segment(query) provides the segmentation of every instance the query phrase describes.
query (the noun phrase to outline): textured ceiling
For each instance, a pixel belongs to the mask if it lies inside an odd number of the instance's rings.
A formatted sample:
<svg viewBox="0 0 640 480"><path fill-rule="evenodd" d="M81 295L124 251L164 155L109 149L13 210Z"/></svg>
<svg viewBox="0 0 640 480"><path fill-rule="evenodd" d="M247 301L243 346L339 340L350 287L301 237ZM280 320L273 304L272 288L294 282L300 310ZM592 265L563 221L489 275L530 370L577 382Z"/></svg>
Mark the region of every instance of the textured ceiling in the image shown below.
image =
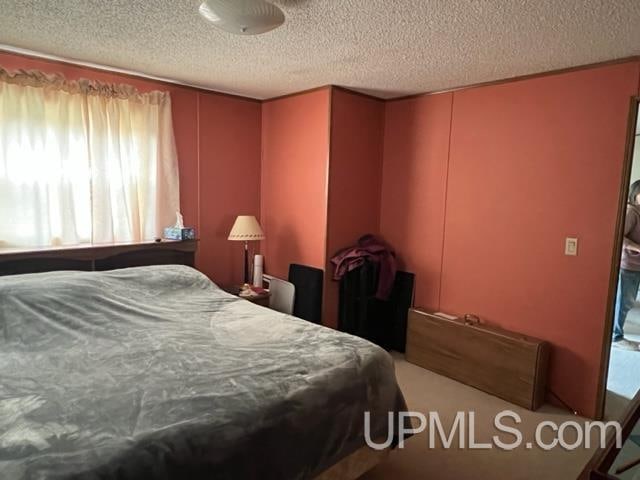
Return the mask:
<svg viewBox="0 0 640 480"><path fill-rule="evenodd" d="M68 59L114 67L221 91L259 98L267 98L328 84L342 85L386 98L421 92L438 90L640 54L640 0L274 0L285 11L286 23L282 28L254 37L236 36L216 29L198 15L199 0L0 0L0 44L31 50Z"/></svg>

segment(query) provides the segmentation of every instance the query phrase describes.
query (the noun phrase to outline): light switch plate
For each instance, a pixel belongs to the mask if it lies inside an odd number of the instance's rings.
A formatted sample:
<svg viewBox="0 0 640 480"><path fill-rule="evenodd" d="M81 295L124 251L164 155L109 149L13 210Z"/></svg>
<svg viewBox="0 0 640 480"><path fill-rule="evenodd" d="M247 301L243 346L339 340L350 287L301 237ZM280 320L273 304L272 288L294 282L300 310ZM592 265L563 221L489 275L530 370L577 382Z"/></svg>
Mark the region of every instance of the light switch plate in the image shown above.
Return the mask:
<svg viewBox="0 0 640 480"><path fill-rule="evenodd" d="M572 237L567 237L565 240L565 255L572 256L576 256L578 251L578 238Z"/></svg>

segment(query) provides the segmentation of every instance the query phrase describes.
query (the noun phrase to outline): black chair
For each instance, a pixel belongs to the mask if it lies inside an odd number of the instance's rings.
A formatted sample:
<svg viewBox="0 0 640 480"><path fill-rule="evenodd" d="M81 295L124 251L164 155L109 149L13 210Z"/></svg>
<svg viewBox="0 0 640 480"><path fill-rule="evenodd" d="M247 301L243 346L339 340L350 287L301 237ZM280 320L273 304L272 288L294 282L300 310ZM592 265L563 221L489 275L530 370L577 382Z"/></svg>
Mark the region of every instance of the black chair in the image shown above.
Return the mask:
<svg viewBox="0 0 640 480"><path fill-rule="evenodd" d="M387 300L380 300L375 297L378 283L378 264L366 260L363 265L345 274L340 281L340 291L338 329L345 332L364 338L388 350L405 352L408 309L412 306L415 274L401 271L396 273L392 290Z"/></svg>
<svg viewBox="0 0 640 480"><path fill-rule="evenodd" d="M295 264L290 264L288 277L288 281L295 286L295 294L293 311L293 315L314 323L321 324L323 288L323 270L303 265Z"/></svg>

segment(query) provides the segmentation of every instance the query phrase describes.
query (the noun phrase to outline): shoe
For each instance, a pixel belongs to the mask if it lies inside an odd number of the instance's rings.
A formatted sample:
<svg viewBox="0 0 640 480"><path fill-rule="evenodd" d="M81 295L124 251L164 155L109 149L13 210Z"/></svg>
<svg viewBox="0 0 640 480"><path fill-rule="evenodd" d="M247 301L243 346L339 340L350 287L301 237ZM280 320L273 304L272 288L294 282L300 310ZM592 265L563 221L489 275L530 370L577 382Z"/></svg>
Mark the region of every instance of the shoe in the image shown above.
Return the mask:
<svg viewBox="0 0 640 480"><path fill-rule="evenodd" d="M628 340L623 338L623 339L616 341L613 342L612 345L617 348L624 350L633 351L638 351L640 348L639 344Z"/></svg>

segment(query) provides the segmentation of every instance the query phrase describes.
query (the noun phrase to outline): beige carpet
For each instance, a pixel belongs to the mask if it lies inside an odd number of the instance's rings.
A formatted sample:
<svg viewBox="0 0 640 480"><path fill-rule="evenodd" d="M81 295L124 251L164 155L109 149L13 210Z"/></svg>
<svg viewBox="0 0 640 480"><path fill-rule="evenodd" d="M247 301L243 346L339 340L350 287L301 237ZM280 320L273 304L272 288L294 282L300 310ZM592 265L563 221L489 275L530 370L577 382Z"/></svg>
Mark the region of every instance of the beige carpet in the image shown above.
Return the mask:
<svg viewBox="0 0 640 480"><path fill-rule="evenodd" d="M583 448L568 452L561 448L546 451L536 447L527 450L524 445L517 449L508 452L495 448L488 450L460 450L456 448L444 449L439 442L437 448L430 449L428 443L429 435L426 431L407 440L404 449L391 452L389 458L361 478L365 480L391 479L396 480L410 479L459 480L497 479L514 480L524 479L569 480L577 477L593 453ZM519 427L526 441L533 439L536 427L542 420L551 420L558 424L566 420L584 420L552 406L545 406L536 412L531 412L487 394L406 362L402 356L396 355L396 370L398 379L410 409L426 414L430 411L438 411L445 427L451 425L457 411L475 411L476 421L476 441L483 442L490 440L492 436L501 433L493 428L493 417L500 411L509 409L521 415L522 423ZM549 443L553 437L549 430L545 429L544 440ZM502 434L504 441L511 442L514 437Z"/></svg>
<svg viewBox="0 0 640 480"><path fill-rule="evenodd" d="M628 351L615 348L611 348L611 352L607 384L607 395L606 414L613 417L621 414L628 403L635 395L640 388L640 375L637 374L640 369L640 351ZM640 304L636 303L636 305L628 314L625 326L625 337L636 342L640 342Z"/></svg>

